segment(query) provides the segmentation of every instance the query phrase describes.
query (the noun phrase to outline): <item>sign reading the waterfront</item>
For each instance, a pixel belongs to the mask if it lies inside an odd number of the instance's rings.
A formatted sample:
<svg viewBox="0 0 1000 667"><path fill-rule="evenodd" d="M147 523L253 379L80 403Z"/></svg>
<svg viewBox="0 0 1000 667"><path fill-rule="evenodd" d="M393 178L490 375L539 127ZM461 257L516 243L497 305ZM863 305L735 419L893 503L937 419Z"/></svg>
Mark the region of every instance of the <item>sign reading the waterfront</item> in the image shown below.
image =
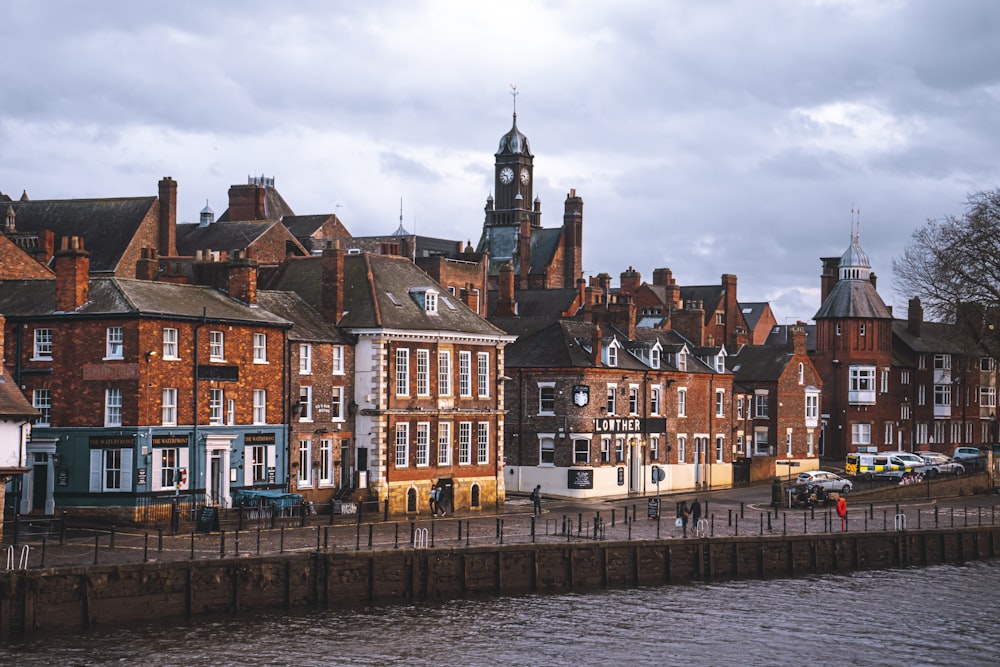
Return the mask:
<svg viewBox="0 0 1000 667"><path fill-rule="evenodd" d="M633 434L652 433L664 433L666 429L666 418L614 417L600 417L594 419L594 432L601 433Z"/></svg>
<svg viewBox="0 0 1000 667"><path fill-rule="evenodd" d="M270 433L244 434L244 444L251 445L256 445L275 444L276 440L275 433Z"/></svg>
<svg viewBox="0 0 1000 667"><path fill-rule="evenodd" d="M570 469L568 472L568 479L567 488L572 489L593 489L593 469Z"/></svg>
<svg viewBox="0 0 1000 667"><path fill-rule="evenodd" d="M88 438L88 444L91 449L108 448L132 448L135 444L135 440L134 436L92 436Z"/></svg>
<svg viewBox="0 0 1000 667"><path fill-rule="evenodd" d="M188 436L184 435L154 435L152 438L152 445L155 447L167 447L188 446Z"/></svg>

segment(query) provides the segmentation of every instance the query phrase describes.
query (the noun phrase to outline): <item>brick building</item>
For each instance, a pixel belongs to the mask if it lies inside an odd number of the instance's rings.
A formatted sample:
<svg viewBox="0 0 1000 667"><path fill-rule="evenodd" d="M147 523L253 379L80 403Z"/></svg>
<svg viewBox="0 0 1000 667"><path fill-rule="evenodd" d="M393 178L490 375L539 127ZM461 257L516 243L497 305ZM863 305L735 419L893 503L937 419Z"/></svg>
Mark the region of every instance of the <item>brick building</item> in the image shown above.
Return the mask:
<svg viewBox="0 0 1000 667"><path fill-rule="evenodd" d="M286 440L287 398L284 385L286 333L290 323L255 306L255 265L244 257L231 263L228 293L207 287L89 275L90 256L80 238L68 237L54 256L55 280L0 281L0 311L7 315L5 354L7 367L40 414L26 448L34 469L26 476L20 511L52 513L56 507L117 509L124 518L140 518L146 506L178 493L196 502L229 506L234 491L241 488L283 488L288 469Z"/></svg>
<svg viewBox="0 0 1000 667"><path fill-rule="evenodd" d="M4 489L7 484L11 482L12 500L12 511L19 501L22 487L21 476L31 471L30 465L34 462L28 460L27 445L30 434L32 422L39 414L24 397L3 363L5 326L5 319L0 315L0 491ZM0 492L0 541L3 537L3 521L6 517L6 493ZM48 457L43 455L41 463ZM53 480L46 480L50 485Z"/></svg>

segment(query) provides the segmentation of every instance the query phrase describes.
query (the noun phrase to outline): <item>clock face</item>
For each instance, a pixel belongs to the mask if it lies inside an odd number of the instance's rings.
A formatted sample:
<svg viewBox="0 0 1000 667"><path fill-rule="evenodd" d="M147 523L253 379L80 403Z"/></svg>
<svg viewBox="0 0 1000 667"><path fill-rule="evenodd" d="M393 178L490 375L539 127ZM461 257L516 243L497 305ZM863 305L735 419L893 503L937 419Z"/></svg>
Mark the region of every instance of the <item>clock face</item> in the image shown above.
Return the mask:
<svg viewBox="0 0 1000 667"><path fill-rule="evenodd" d="M520 172L520 180L523 185L527 185L530 179L530 175L527 168L522 168Z"/></svg>
<svg viewBox="0 0 1000 667"><path fill-rule="evenodd" d="M501 182L505 184L509 184L513 181L514 173L512 169L508 167L506 167L501 170L500 174L500 178Z"/></svg>

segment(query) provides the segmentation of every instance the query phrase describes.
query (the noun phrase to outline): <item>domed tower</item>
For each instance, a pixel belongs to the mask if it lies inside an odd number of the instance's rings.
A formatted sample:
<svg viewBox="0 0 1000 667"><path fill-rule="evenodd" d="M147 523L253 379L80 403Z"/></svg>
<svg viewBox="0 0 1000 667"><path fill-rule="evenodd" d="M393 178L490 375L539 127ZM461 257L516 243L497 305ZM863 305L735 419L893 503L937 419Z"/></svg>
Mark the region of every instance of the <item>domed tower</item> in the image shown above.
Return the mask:
<svg viewBox="0 0 1000 667"><path fill-rule="evenodd" d="M500 138L498 150L495 155L495 201L492 197L488 201L485 224L489 226L507 225L518 226L524 216L528 217L531 227L540 227L540 201L533 206L531 202L536 199L533 194L533 157L528 139L517 127L517 115L515 110L511 129Z"/></svg>
<svg viewBox="0 0 1000 667"><path fill-rule="evenodd" d="M829 416L824 432L824 456L837 458L871 447L882 449L891 448L898 435L886 430L886 423L898 419L898 405L892 404L893 394L887 392L892 359L892 313L876 290L876 279L867 255L860 246L860 234L852 229L851 243L839 260L835 279L832 258L824 259L823 303L814 316L816 323L816 348L812 359L823 380L823 412Z"/></svg>

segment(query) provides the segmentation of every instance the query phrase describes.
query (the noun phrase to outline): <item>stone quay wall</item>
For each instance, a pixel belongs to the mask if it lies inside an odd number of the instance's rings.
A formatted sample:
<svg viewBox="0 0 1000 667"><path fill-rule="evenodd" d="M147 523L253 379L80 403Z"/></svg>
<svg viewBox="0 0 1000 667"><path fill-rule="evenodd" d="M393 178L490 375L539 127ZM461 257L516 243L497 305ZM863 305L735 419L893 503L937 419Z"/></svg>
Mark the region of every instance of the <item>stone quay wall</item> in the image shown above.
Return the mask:
<svg viewBox="0 0 1000 667"><path fill-rule="evenodd" d="M347 608L460 598L465 596L546 593L730 579L763 579L993 559L1000 553L1000 526L973 527L889 532L701 538L603 542L593 541L415 549L410 547L366 552L342 550L249 557L17 571L0 573L0 640L9 641L36 633L81 632L96 626L140 621L189 620L208 614L242 615L265 609L318 608Z"/></svg>

